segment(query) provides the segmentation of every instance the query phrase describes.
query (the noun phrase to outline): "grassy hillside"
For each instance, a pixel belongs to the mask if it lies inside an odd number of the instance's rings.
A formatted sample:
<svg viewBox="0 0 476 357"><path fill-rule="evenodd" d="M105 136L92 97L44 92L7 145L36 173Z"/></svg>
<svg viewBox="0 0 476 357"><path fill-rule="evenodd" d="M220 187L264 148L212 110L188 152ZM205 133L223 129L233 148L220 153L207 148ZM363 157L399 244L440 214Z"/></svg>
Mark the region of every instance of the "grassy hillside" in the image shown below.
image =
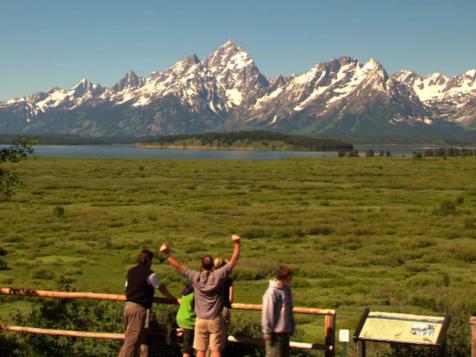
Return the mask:
<svg viewBox="0 0 476 357"><path fill-rule="evenodd" d="M418 161L405 158L377 158L299 159L272 161L136 160L38 158L17 164L25 183L11 201L0 203L0 246L9 252L4 258L11 270L0 270L0 286L54 289L61 275L69 276L76 290L122 293L126 270L133 264L137 252L145 246L156 251L164 240L169 243L178 259L191 267L198 267L199 258L206 253L228 257L231 252L230 233L240 233L243 238L243 256L235 273L237 302L260 303L270 272L280 262L291 264L296 270L294 285L295 305L338 309L338 328L354 328L364 308L398 312L438 314L448 311L466 314L476 311L476 303L466 297L476 296L476 180L476 158L428 158ZM307 317L299 319L301 339L318 340L322 337L322 320ZM156 261L154 268L177 295L185 282L170 267ZM8 322L8 312L16 307L26 309L28 304L4 300L0 307L1 322Z"/></svg>

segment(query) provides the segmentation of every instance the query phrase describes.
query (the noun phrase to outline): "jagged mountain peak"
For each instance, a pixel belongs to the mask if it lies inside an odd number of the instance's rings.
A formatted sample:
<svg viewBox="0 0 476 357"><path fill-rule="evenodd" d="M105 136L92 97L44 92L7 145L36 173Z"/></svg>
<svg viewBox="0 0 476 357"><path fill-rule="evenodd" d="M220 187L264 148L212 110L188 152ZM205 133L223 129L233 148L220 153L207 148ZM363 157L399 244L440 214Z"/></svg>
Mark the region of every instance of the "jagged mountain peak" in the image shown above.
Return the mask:
<svg viewBox="0 0 476 357"><path fill-rule="evenodd" d="M336 72L340 71L342 67L348 68L355 67L360 65L359 61L355 58L347 56L337 57L333 58L326 62L319 63L311 67L311 69L306 73L312 72L316 73L325 70L329 72Z"/></svg>
<svg viewBox="0 0 476 357"><path fill-rule="evenodd" d="M337 63L341 65L355 64L359 63L359 60L356 58L348 56L343 56L339 57L336 57L332 59L328 62L326 63Z"/></svg>
<svg viewBox="0 0 476 357"><path fill-rule="evenodd" d="M73 97L80 97L88 93L92 94L96 94L103 91L104 88L98 84L95 84L84 78L83 78L73 87L71 89Z"/></svg>
<svg viewBox="0 0 476 357"><path fill-rule="evenodd" d="M105 135L108 130L115 130L114 133L153 134L185 133L193 131L220 130L220 125L244 128L271 127L276 130L317 132L355 130L349 126L365 128L374 126L413 125L418 121L431 125L432 120L445 120L468 124L474 120L476 91L476 68L461 75L450 78L439 73L423 76L408 70L397 72L390 78L382 65L374 57L365 62L349 56L337 57L311 67L307 72L286 77L278 76L268 81L260 72L250 54L235 44L234 40L229 40L202 61L194 54L184 58L162 72L155 72L145 79L132 71L127 72L123 78L107 89L83 79L71 89L55 88L26 97L16 98L0 104L0 129L22 131L55 128L94 135ZM25 120L29 123L31 119L35 126L24 126ZM24 118L14 125L15 118ZM103 120L111 112L111 119Z"/></svg>
<svg viewBox="0 0 476 357"><path fill-rule="evenodd" d="M381 65L375 58L371 57L368 61L367 63L369 66L376 67L381 66Z"/></svg>
<svg viewBox="0 0 476 357"><path fill-rule="evenodd" d="M468 76L476 79L476 69L472 69L467 71L463 74L466 76Z"/></svg>
<svg viewBox="0 0 476 357"><path fill-rule="evenodd" d="M286 79L283 75L279 75L274 78L268 81L270 86L275 86L275 87L284 85L285 84L287 80Z"/></svg>
<svg viewBox="0 0 476 357"><path fill-rule="evenodd" d="M130 79L134 79L139 78L136 73L132 70L130 70L126 73L125 78Z"/></svg>
<svg viewBox="0 0 476 357"><path fill-rule="evenodd" d="M388 77L388 75L385 69L382 64L375 59L373 58L371 58L364 64L363 69L365 70L374 72L379 74L385 77Z"/></svg>
<svg viewBox="0 0 476 357"><path fill-rule="evenodd" d="M50 88L47 92L49 94L51 94L59 91L63 91L64 90L59 87L54 87Z"/></svg>
<svg viewBox="0 0 476 357"><path fill-rule="evenodd" d="M409 70L403 69L405 70L401 70L392 75L392 79L393 78L401 82L406 82L412 80L413 80L416 78L421 78L421 76L415 72Z"/></svg>
<svg viewBox="0 0 476 357"><path fill-rule="evenodd" d="M192 69L196 69L196 66L201 66L201 64L200 60L196 54L192 54L183 59L176 63L167 70L166 73L171 72L175 73L177 75L182 75L182 74L187 72Z"/></svg>
<svg viewBox="0 0 476 357"><path fill-rule="evenodd" d="M102 88L100 84L97 84L93 83L85 78L82 78L77 84L70 89L75 90L93 91L97 89Z"/></svg>
<svg viewBox="0 0 476 357"><path fill-rule="evenodd" d="M192 54L192 55L187 56L182 62L189 64L196 64L200 63L200 60L196 54Z"/></svg>
<svg viewBox="0 0 476 357"><path fill-rule="evenodd" d="M219 95L222 98L226 108L230 108L241 105L246 106L254 103L266 90L269 84L267 80L260 72L250 54L243 49L237 46L233 41L229 40L211 54L203 61L203 65L210 76L215 77Z"/></svg>
<svg viewBox="0 0 476 357"><path fill-rule="evenodd" d="M224 48L228 49L233 48L237 48L237 46L234 40L232 39L228 39L223 45L218 48Z"/></svg>
<svg viewBox="0 0 476 357"><path fill-rule="evenodd" d="M138 76L134 71L131 70L126 73L124 77L113 85L111 89L115 92L119 92L127 88L136 88L140 86L144 83L144 79L143 78Z"/></svg>
<svg viewBox="0 0 476 357"><path fill-rule="evenodd" d="M221 46L205 59L204 63L207 68L213 72L216 70L216 67L221 67L224 65L231 69L240 69L249 66L254 66L254 61L250 54L243 49L237 46L233 41L229 40L225 44Z"/></svg>
<svg viewBox="0 0 476 357"><path fill-rule="evenodd" d="M74 89L82 87L87 87L93 84L88 80L86 78L82 78L76 85L71 88Z"/></svg>

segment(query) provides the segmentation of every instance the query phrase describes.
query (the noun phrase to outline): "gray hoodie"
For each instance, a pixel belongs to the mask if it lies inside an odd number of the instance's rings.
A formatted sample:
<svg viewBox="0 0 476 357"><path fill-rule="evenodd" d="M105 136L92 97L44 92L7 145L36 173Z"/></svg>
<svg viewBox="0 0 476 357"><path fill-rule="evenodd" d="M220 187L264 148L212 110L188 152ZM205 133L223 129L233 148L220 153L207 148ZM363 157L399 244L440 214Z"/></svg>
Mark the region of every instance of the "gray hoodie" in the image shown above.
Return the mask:
<svg viewBox="0 0 476 357"><path fill-rule="evenodd" d="M293 307L292 296L290 288L286 286L280 286L277 281L270 281L270 284L263 297L262 314L262 329L264 334L279 333L286 333L293 334L295 325L293 314Z"/></svg>

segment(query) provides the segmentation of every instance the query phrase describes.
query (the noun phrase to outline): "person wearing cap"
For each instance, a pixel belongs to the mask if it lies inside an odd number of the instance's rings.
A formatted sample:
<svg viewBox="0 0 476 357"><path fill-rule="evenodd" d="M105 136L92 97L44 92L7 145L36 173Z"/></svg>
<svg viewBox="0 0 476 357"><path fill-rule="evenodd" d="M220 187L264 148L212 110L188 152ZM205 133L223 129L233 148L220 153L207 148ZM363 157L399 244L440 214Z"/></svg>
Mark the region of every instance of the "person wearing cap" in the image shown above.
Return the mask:
<svg viewBox="0 0 476 357"><path fill-rule="evenodd" d="M165 285L161 283L159 278L151 269L152 261L154 254L148 250L142 250L139 254L137 260L137 265L129 269L127 274L126 289L126 302L124 310L125 327L124 338L124 343L119 353L119 357L134 357L138 355L145 325L146 317L146 310L151 308L155 289L158 289L163 295L178 304L178 300L170 293Z"/></svg>
<svg viewBox="0 0 476 357"><path fill-rule="evenodd" d="M293 313L293 304L291 290L289 287L292 281L292 271L287 265L279 265L276 270L275 275L276 279L271 281L263 297L262 312L262 329L264 337L266 353L266 357L286 357L290 355L289 347L290 335L294 333L295 323Z"/></svg>
<svg viewBox="0 0 476 357"><path fill-rule="evenodd" d="M212 357L221 357L221 352L225 345L226 339L224 323L222 313L224 305L223 290L223 286L227 277L238 263L240 250L240 237L233 234L232 239L234 245L232 257L226 265L214 271L214 263L213 258L209 255L204 256L201 261L201 271L194 271L184 266L171 256L169 247L164 243L159 250L166 256L169 263L179 272L188 279L194 288L195 302L195 312L197 316L195 324L194 348L197 352L197 357L205 357L209 348Z"/></svg>

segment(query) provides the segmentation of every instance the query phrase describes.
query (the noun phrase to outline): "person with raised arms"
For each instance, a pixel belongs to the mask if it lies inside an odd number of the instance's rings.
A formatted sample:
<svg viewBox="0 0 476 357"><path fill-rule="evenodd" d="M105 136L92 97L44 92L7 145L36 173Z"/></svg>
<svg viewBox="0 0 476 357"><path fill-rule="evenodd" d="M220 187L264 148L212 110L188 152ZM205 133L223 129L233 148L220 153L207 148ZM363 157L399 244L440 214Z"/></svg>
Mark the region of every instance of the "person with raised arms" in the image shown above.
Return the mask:
<svg viewBox="0 0 476 357"><path fill-rule="evenodd" d="M188 268L177 261L171 254L170 248L165 244L160 247L160 251L167 257L167 261L191 283L194 289L195 301L195 312L197 317L195 324L195 333L193 346L197 353L197 357L205 357L209 348L212 357L221 357L221 352L226 344L226 336L224 323L222 313L224 305L223 287L226 279L238 262L240 251L240 236L236 235L232 235L232 239L234 247L231 259L221 268L214 270L214 259L209 255L204 256L201 260L200 271L195 271Z"/></svg>

